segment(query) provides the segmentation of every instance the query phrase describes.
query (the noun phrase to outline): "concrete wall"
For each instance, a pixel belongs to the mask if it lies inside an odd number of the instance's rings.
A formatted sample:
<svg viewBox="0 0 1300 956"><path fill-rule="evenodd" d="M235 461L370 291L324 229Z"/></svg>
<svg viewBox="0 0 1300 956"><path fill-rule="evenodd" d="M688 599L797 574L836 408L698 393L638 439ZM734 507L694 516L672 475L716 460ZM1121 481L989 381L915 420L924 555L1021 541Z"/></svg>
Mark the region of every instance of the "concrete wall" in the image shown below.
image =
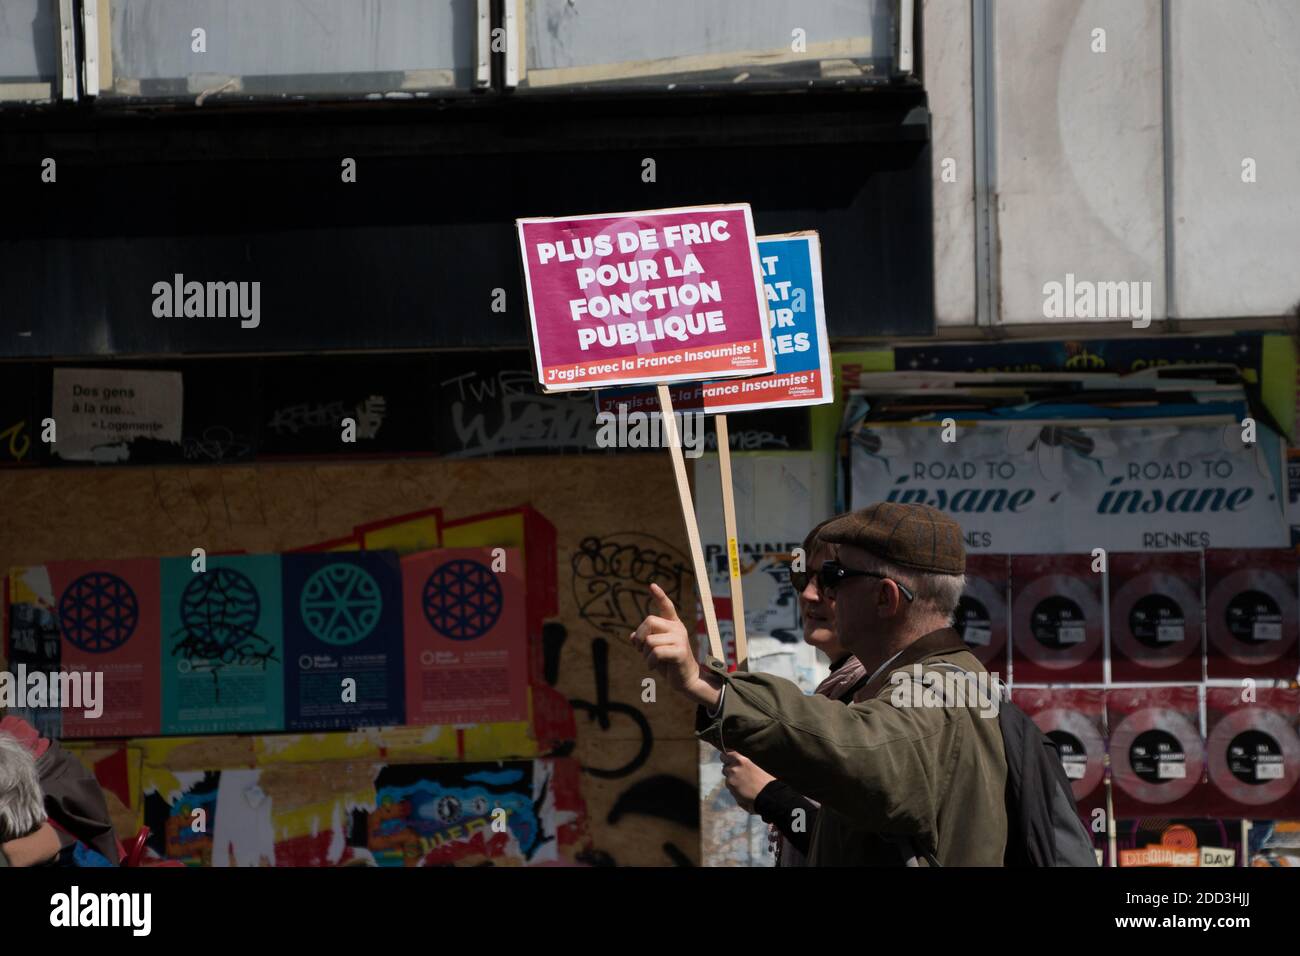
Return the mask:
<svg viewBox="0 0 1300 956"><path fill-rule="evenodd" d="M959 0L923 0L924 73L932 116L934 187L934 248L936 321L940 325L967 325L975 322L975 194L972 96L972 27L969 3Z"/></svg>
<svg viewBox="0 0 1300 956"><path fill-rule="evenodd" d="M1235 0L1230 4L1207 0L1179 0L1171 5L1172 126L1174 301L1178 317L1282 315L1300 300L1300 5L1291 0ZM1243 159L1254 159L1256 182L1243 182Z"/></svg>
<svg viewBox="0 0 1300 956"><path fill-rule="evenodd" d="M1151 318L1220 318L1281 315L1300 299L1300 40L1300 7L1287 0L1263 0L1226 4L1203 0L1180 0L1169 5L1169 63L1165 63L1161 0L992 0L994 58L992 106L996 308L995 324L1046 323L1044 284L1052 281L1149 282ZM943 183L941 158L973 156L975 104L972 51L981 41L972 28L971 4L963 0L925 0L925 77L934 116L936 309L939 325L961 326L975 323L975 178ZM1242 182L1242 162L1254 158L1257 182ZM1074 316L1059 321L1106 321L1108 316Z"/></svg>

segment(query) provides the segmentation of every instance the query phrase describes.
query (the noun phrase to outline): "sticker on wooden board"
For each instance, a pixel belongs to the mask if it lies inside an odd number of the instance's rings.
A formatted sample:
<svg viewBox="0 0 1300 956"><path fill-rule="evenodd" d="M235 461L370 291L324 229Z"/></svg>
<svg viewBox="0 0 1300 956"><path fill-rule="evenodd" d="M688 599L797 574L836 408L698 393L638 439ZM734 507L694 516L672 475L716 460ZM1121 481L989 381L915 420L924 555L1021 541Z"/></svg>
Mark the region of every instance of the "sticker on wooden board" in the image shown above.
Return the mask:
<svg viewBox="0 0 1300 956"><path fill-rule="evenodd" d="M469 724L527 719L528 660L522 555L518 549L437 549L402 558L407 719L408 724Z"/></svg>
<svg viewBox="0 0 1300 956"><path fill-rule="evenodd" d="M675 410L725 414L757 409L819 405L834 402L829 343L826 328L819 239L816 231L759 237L758 247L768 312L769 339L776 367L772 374L722 381L681 383L670 388ZM604 389L597 394L597 411L616 413L620 405L628 405L628 411L658 412L658 398L653 388Z"/></svg>
<svg viewBox="0 0 1300 956"><path fill-rule="evenodd" d="M53 562L48 566L61 636L60 667L66 671L102 675L102 715L88 719L81 709L65 708L63 714L63 734L68 737L146 736L160 733L160 680L159 563L157 559Z"/></svg>
<svg viewBox="0 0 1300 956"><path fill-rule="evenodd" d="M329 730L402 723L405 713L402 674L402 635L401 582L397 556L391 551L286 554L282 558L284 633L286 659L285 720L287 730ZM344 680L354 680L350 695Z"/></svg>
<svg viewBox="0 0 1300 956"><path fill-rule="evenodd" d="M761 268L749 204L732 204L554 218L517 219L538 379L547 392L632 384L646 384L767 374L774 370Z"/></svg>
<svg viewBox="0 0 1300 956"><path fill-rule="evenodd" d="M270 732L284 730L284 642L282 629L280 555L208 556L206 571L195 573L190 557L171 558L162 560L162 733L167 734Z"/></svg>

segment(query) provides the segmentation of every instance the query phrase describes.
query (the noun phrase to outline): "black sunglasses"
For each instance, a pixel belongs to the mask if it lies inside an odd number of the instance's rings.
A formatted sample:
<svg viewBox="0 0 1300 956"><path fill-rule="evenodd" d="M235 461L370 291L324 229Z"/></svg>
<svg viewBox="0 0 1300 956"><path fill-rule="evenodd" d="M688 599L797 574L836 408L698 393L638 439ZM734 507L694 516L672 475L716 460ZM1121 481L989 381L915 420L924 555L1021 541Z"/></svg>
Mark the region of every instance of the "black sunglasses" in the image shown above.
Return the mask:
<svg viewBox="0 0 1300 956"><path fill-rule="evenodd" d="M833 590L839 583L848 578L862 576L894 581L899 590L909 602L914 600L914 594L910 589L886 575L868 571L848 568L836 561L825 561L815 575L819 588L824 592ZM790 573L790 580L798 592L803 592L813 575L807 571L792 571Z"/></svg>

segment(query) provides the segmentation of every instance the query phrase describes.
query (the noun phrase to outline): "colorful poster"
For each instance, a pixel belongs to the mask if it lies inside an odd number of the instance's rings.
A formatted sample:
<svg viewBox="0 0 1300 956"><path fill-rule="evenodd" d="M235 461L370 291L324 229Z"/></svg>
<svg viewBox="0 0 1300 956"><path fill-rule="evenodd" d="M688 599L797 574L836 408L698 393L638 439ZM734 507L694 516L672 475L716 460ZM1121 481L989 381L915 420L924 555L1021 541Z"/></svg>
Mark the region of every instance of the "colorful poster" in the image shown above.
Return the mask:
<svg viewBox="0 0 1300 956"><path fill-rule="evenodd" d="M368 816L367 846L378 866L446 865L470 858L506 859L519 863L533 862L548 841L552 843L552 859L555 830L554 800L545 800L547 761L514 761L490 764L391 764L381 769L375 781L376 807Z"/></svg>
<svg viewBox="0 0 1300 956"><path fill-rule="evenodd" d="M154 769L146 765L142 771L143 818L150 831L148 846L158 858L182 862L188 866L211 866L214 862L214 832L216 824L218 787L220 772L203 771L174 773Z"/></svg>
<svg viewBox="0 0 1300 956"><path fill-rule="evenodd" d="M65 707L63 714L64 737L154 736L160 732L160 682L159 563L157 559L131 559L127 560L65 561L48 564L61 637L60 664L63 671L83 675L82 684L103 689L97 695L103 711L96 717L88 716L84 707Z"/></svg>
<svg viewBox="0 0 1300 956"><path fill-rule="evenodd" d="M539 381L546 392L614 385L719 378L770 373L774 370L762 277L749 205L737 204L568 217L517 220Z"/></svg>
<svg viewBox="0 0 1300 956"><path fill-rule="evenodd" d="M769 338L775 362L774 374L734 380L686 383L670 388L675 411L696 410L719 414L766 408L820 405L834 401L828 336L826 332L819 238L814 231L759 238L758 247L768 311ZM628 411L659 412L657 393L644 389L617 389L598 392L597 405L599 412L615 412L620 404L627 404Z"/></svg>
<svg viewBox="0 0 1300 956"><path fill-rule="evenodd" d="M288 554L282 557L284 639L286 667L285 696L285 725L288 730L327 730L402 723L403 715L401 579L397 555L390 551Z"/></svg>
<svg viewBox="0 0 1300 956"><path fill-rule="evenodd" d="M311 866L546 865L570 858L585 831L586 811L579 790L580 766L570 758L481 762L443 762L393 763L377 760L347 762L321 761L178 772L146 761L142 769L143 821L152 830L147 844L153 856L196 866ZM331 743L335 735L313 735L317 742Z"/></svg>
<svg viewBox="0 0 1300 956"><path fill-rule="evenodd" d="M166 735L284 730L284 649L279 555L207 557L205 572L194 572L192 558L171 558L162 560L162 732Z"/></svg>
<svg viewBox="0 0 1300 956"><path fill-rule="evenodd" d="M1165 816L1152 816L1139 819L1118 820L1116 824L1117 835L1118 863L1120 867L1203 867L1222 868L1239 866L1242 853L1240 822L1236 820L1197 818L1169 818Z"/></svg>
<svg viewBox="0 0 1300 956"><path fill-rule="evenodd" d="M523 553L514 548L435 549L401 559L405 632L406 717L408 724L473 724L527 719L528 674Z"/></svg>
<svg viewBox="0 0 1300 956"><path fill-rule="evenodd" d="M5 617L8 641L0 650L0 657L6 657L8 671L15 674L25 672L28 679L34 674L44 674L47 680L59 673L61 652L58 619L47 566L42 565L12 568L7 578ZM62 708L46 700L45 704L22 705L15 699L7 699L0 689L0 708L6 715L21 719L37 729L41 736L53 739L62 737Z"/></svg>

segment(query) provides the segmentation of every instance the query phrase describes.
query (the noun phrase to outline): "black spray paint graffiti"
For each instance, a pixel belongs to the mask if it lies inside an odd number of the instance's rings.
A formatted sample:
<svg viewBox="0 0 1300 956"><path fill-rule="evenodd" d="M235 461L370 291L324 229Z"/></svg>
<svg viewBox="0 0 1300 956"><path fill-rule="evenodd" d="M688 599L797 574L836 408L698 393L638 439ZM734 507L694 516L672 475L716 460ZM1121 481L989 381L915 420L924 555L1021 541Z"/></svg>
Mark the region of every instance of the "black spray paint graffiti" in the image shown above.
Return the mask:
<svg viewBox="0 0 1300 956"><path fill-rule="evenodd" d="M685 557L669 544L651 535L623 532L602 538L590 537L581 542L571 561L574 596L583 622L615 640L625 640L648 612L649 584L658 583L678 607L692 580ZM637 752L618 767L583 766L584 772L601 779L623 779L644 768L654 749L654 735L649 720L638 706L611 699L609 684L610 641L599 635L591 640L595 701L571 698L569 703L605 733L618 721L629 721L638 729ZM606 821L615 826L630 815L650 816L698 829L698 796L693 785L672 775L658 774L632 783L617 797ZM568 634L562 625L552 624L543 630L543 667L546 680L553 685L559 677L560 654ZM663 852L677 866L693 866L689 857L671 841L663 843ZM592 865L617 865L610 853L592 848L579 859Z"/></svg>
<svg viewBox="0 0 1300 956"><path fill-rule="evenodd" d="M183 437L183 455L186 460L198 460L218 462L230 459L240 459L250 454L253 450L253 445L245 436L237 434L227 427L218 425L205 428L200 438Z"/></svg>
<svg viewBox="0 0 1300 956"><path fill-rule="evenodd" d="M607 820L612 824L616 823L626 815L635 814L658 817L679 823L684 826L695 828L699 827L699 795L695 788L675 776L660 774L638 781L621 794L608 814Z"/></svg>
<svg viewBox="0 0 1300 956"><path fill-rule="evenodd" d="M605 538L589 537L583 540L572 560L573 590L580 616L586 623L612 637L622 639L638 626L649 611L650 584L658 583L675 605L680 606L690 572L686 559L669 544L651 535L626 533L616 533Z"/></svg>
<svg viewBox="0 0 1300 956"><path fill-rule="evenodd" d="M764 430L743 429L729 433L729 449L741 451L749 451L765 449L787 449L791 446L789 437ZM717 432L710 431L705 435L704 446L706 451L717 451Z"/></svg>
<svg viewBox="0 0 1300 956"><path fill-rule="evenodd" d="M647 761L653 748L654 741L653 732L644 714L637 708L631 705L610 700L608 684L608 662L609 644L604 638L595 638L592 642L592 653L596 687L596 703L575 699L569 700L575 710L588 714L589 719L597 722L602 732L610 730L611 724L611 715L623 715L638 727L641 739L637 753L624 764L614 768L599 768L585 765L583 771L599 778L608 779L624 777L639 770Z"/></svg>
<svg viewBox="0 0 1300 956"><path fill-rule="evenodd" d="M172 657L179 657L189 672L211 673L216 703L220 701L220 674L223 669L233 667L265 667L269 662L278 661L273 644L254 631L258 615L256 594L250 591L247 578L219 568L196 576L182 596L180 612L183 625L170 636L177 641L172 648Z"/></svg>

